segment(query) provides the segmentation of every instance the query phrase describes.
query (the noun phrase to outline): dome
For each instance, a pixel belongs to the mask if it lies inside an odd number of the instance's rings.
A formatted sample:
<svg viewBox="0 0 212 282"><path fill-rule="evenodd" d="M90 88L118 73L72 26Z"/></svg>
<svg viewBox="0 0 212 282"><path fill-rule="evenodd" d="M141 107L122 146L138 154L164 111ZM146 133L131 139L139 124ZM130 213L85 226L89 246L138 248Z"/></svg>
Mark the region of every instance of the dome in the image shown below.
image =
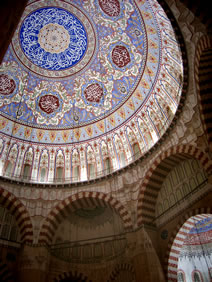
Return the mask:
<svg viewBox="0 0 212 282"><path fill-rule="evenodd" d="M192 277L194 281L209 281L211 277L210 271L211 267L212 249L212 219L211 215L205 215L205 218L198 220L198 218L193 217L194 227L191 228L184 241L181 249L179 254L178 271L178 277L183 275L184 280L177 279L180 281L188 280Z"/></svg>
<svg viewBox="0 0 212 282"><path fill-rule="evenodd" d="M42 0L34 2L29 0L0 68L0 150L1 154L0 171L1 176L15 180L37 183L75 183L99 178L119 170L145 155L159 140L169 127L176 113L182 93L183 70L182 55L178 41L169 19L157 1L153 0L134 1L130 0L121 1L115 0L104 1L100 0L80 1L46 1Z"/></svg>

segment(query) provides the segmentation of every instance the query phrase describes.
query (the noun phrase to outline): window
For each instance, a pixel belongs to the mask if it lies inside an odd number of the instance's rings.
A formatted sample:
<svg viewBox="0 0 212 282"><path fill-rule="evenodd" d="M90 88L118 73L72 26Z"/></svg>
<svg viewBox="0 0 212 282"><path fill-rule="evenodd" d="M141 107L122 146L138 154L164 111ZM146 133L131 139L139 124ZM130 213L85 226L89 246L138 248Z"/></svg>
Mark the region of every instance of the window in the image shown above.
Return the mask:
<svg viewBox="0 0 212 282"><path fill-rule="evenodd" d="M137 158L139 157L140 153L140 149L138 143L134 143L136 144L133 144L133 149L134 157Z"/></svg>
<svg viewBox="0 0 212 282"><path fill-rule="evenodd" d="M209 277L212 281L212 268L210 268L209 271Z"/></svg>
<svg viewBox="0 0 212 282"><path fill-rule="evenodd" d="M5 173L5 177L6 175L8 177L12 175L12 164L9 160L6 165Z"/></svg>
<svg viewBox="0 0 212 282"><path fill-rule="evenodd" d="M30 176L31 166L27 164L24 165L23 173L23 177L24 179L28 179Z"/></svg>
<svg viewBox="0 0 212 282"><path fill-rule="evenodd" d="M63 179L63 167L57 167L56 170L56 181L62 181Z"/></svg>
<svg viewBox="0 0 212 282"><path fill-rule="evenodd" d="M19 233L18 231L18 227L16 223L15 219L11 213L6 209L4 207L0 206L0 238L12 241L17 241Z"/></svg>
<svg viewBox="0 0 212 282"><path fill-rule="evenodd" d="M183 271L179 271L177 274L177 281L180 282L185 282L186 281L185 278L185 273L184 275Z"/></svg>
<svg viewBox="0 0 212 282"><path fill-rule="evenodd" d="M105 174L109 174L111 171L111 165L109 157L108 159L107 157L104 161L104 166Z"/></svg>
<svg viewBox="0 0 212 282"><path fill-rule="evenodd" d="M46 168L42 168L41 170L40 177L40 182L45 182L46 178Z"/></svg>
<svg viewBox="0 0 212 282"><path fill-rule="evenodd" d="M195 270L192 275L192 281L195 282L202 282L203 280L202 281L201 273L200 272Z"/></svg>
<svg viewBox="0 0 212 282"><path fill-rule="evenodd" d="M72 174L73 180L74 181L80 180L79 179L79 166L75 166L74 165Z"/></svg>
<svg viewBox="0 0 212 282"><path fill-rule="evenodd" d="M126 165L126 161L124 152L122 152L119 154L120 164L121 162L121 167Z"/></svg>
<svg viewBox="0 0 212 282"><path fill-rule="evenodd" d="M88 164L88 179L92 179L95 178L95 168L94 164Z"/></svg>

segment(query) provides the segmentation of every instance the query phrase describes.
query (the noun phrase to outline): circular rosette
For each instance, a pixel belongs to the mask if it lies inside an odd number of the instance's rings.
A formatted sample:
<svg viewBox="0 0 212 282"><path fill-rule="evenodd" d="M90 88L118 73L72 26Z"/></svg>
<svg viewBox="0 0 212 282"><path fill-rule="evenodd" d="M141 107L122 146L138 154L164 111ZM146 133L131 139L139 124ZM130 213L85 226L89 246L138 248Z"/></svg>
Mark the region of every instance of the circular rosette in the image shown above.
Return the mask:
<svg viewBox="0 0 212 282"><path fill-rule="evenodd" d="M30 97L26 102L28 106L32 111L35 116L37 124L50 125L58 125L63 118L65 113L70 110L72 106L70 102L71 98L67 93L64 87L59 83L53 85L49 87L48 82L43 82L38 85L33 93L29 93Z"/></svg>
<svg viewBox="0 0 212 282"><path fill-rule="evenodd" d="M100 73L91 73L95 76L91 76L90 71L88 75L86 81L83 79L76 79L75 84L75 89L76 106L79 108L84 109L84 111L91 113L95 116L98 116L104 113L112 108L112 95L113 83L112 81L107 79L107 77L102 75L102 77Z"/></svg>
<svg viewBox="0 0 212 282"><path fill-rule="evenodd" d="M119 79L125 76L138 76L141 72L141 68L143 68L143 55L137 51L135 46L131 42L129 37L124 33L122 35L118 35L113 37L108 37L101 40L105 50L109 50L107 57L102 55L104 54L100 54L102 63L108 75L112 75L115 80Z"/></svg>
<svg viewBox="0 0 212 282"><path fill-rule="evenodd" d="M29 4L26 8L23 15L22 20L19 24L12 41L13 52L24 66L39 75L51 78L61 78L73 75L83 70L91 61L95 52L96 44L96 36L93 25L87 15L72 3L66 3L62 1L54 1L54 7L50 6L46 6L46 1L42 0L39 3L39 10L37 2Z"/></svg>
<svg viewBox="0 0 212 282"><path fill-rule="evenodd" d="M12 104L10 103L16 102L14 103L19 103L24 93L24 85L26 81L27 75L25 72L20 72L18 67L16 63L14 62L4 62L0 68L0 106L4 104L5 105Z"/></svg>
<svg viewBox="0 0 212 282"><path fill-rule="evenodd" d="M86 31L84 27L77 17L76 17L66 10L54 7L46 7L35 11L28 16L23 23L20 32L20 38L21 46L28 59L38 66L50 70L62 70L70 67L77 63L83 56L87 47L87 38ZM38 36L31 36L32 30L38 32Z"/></svg>

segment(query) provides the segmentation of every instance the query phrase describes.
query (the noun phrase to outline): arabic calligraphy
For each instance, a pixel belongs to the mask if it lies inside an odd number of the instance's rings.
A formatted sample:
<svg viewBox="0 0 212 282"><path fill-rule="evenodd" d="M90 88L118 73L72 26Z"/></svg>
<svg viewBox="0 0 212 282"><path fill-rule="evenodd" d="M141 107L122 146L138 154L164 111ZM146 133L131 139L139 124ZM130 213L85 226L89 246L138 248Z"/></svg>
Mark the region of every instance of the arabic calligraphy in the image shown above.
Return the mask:
<svg viewBox="0 0 212 282"><path fill-rule="evenodd" d="M88 102L94 102L99 103L103 95L103 88L97 83L92 83L94 84L90 84L85 90L84 93L85 97Z"/></svg>
<svg viewBox="0 0 212 282"><path fill-rule="evenodd" d="M48 114L50 114L54 112L54 111L58 109L59 105L59 101L58 97L51 95L47 94L49 95L45 95L40 98L39 102L39 106L41 109L43 111Z"/></svg>
<svg viewBox="0 0 212 282"><path fill-rule="evenodd" d="M5 95L7 95L12 94L15 89L16 86L15 81L6 74L1 74L0 77L0 94Z"/></svg>
<svg viewBox="0 0 212 282"><path fill-rule="evenodd" d="M120 13L120 4L118 0L99 0L99 4L104 13L111 17L117 17Z"/></svg>
<svg viewBox="0 0 212 282"><path fill-rule="evenodd" d="M130 55L126 47L121 45L117 45L117 47L116 45L112 51L112 60L115 65L119 67L119 68L124 67L131 61L130 59Z"/></svg>
<svg viewBox="0 0 212 282"><path fill-rule="evenodd" d="M45 7L35 11L26 17L20 30L20 41L22 49L29 60L38 66L48 70L53 70L57 71L72 67L74 65L79 62L84 55L87 49L87 36L85 28L79 19L69 12L61 8L51 7Z"/></svg>

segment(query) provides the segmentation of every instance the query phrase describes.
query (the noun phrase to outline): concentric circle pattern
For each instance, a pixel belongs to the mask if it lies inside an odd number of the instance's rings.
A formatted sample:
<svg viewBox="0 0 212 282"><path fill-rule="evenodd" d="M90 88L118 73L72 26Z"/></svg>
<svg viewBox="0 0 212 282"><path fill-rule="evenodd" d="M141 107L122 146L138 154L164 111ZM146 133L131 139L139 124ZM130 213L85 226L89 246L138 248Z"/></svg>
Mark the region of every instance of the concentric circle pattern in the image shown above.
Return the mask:
<svg viewBox="0 0 212 282"><path fill-rule="evenodd" d="M15 178L23 174L31 181L52 182L59 178L65 181L81 181L101 176L121 168L147 152L159 140L171 123L176 112L181 95L183 76L181 51L170 22L163 10L156 0L119 0L59 1L39 0L41 1L29 1L0 69L0 132L0 141L3 163L5 157L9 158L11 165L3 165L2 175L9 175Z"/></svg>
<svg viewBox="0 0 212 282"><path fill-rule="evenodd" d="M84 26L76 17L66 10L54 7L44 7L33 12L24 19L20 31L20 44L25 55L32 63L44 69L53 70L61 70L69 68L79 62L85 53L87 48L87 35Z"/></svg>

